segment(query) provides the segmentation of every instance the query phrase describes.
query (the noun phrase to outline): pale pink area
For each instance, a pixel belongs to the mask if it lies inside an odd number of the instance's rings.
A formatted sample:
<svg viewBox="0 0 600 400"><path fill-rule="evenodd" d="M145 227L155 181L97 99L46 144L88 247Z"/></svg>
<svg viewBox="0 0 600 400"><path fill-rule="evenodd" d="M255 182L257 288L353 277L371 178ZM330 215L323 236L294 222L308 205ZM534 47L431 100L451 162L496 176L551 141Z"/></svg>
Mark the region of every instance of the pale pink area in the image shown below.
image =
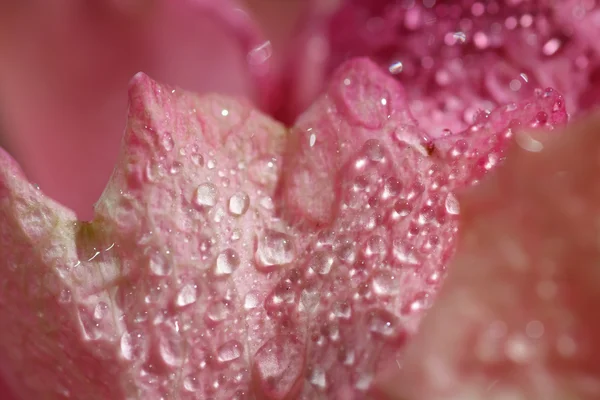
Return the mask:
<svg viewBox="0 0 600 400"><path fill-rule="evenodd" d="M591 184L598 174L598 160L589 154L596 154L600 145L597 132L600 121L597 117L574 124L564 132L567 137L557 140L549 135L536 134L519 138L503 167L461 199L465 211L461 217L460 243L448 277L435 306L424 320L420 333L410 345L400 371L393 365L384 386L393 399L411 400L498 399L597 399L600 395L600 324L597 317L600 277L597 261L599 256L598 233L598 206L600 195L597 185Z"/></svg>
<svg viewBox="0 0 600 400"><path fill-rule="evenodd" d="M226 94L243 94L266 108L273 94L272 77L268 59L260 52L250 51L265 42L247 14L230 1L189 0L116 3L61 0L55 2L9 2L2 5L0 49L3 55L0 64L0 101L4 134L10 148L21 162L31 179L40 184L49 195L76 210L80 218L90 218L93 202L98 198L115 162L126 114L126 89L128 80L140 69L166 82L201 92L217 91Z"/></svg>
<svg viewBox="0 0 600 400"><path fill-rule="evenodd" d="M456 245L457 216L461 211L456 192L477 182L483 174L500 163L512 137L527 128L552 129L566 121L564 100L553 90L538 91L531 99L481 116L466 132L437 139L427 137L410 113L402 86L368 59L357 59L342 65L323 94L290 131L254 109L250 102L222 96L200 96L155 82L141 72L134 77L129 90L129 117L117 166L96 207L93 223L78 222L73 212L49 199L20 173L18 166L4 152L0 154L0 267L0 304L0 321L9 328L0 331L0 370L21 398L65 398L107 399L176 397L184 399L264 399L365 398L377 375L388 362L401 358L405 343L416 331L423 313L431 306Z"/></svg>

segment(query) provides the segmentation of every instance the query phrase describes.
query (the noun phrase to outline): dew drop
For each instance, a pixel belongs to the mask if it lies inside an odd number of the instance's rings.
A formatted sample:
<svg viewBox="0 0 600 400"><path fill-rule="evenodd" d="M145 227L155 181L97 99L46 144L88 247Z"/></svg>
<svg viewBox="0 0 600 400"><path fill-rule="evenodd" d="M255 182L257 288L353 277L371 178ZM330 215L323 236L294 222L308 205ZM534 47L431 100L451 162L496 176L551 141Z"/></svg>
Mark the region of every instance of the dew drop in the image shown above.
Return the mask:
<svg viewBox="0 0 600 400"><path fill-rule="evenodd" d="M419 292L412 297L412 299L408 300L404 305L401 310L402 314L407 315L413 314L418 312L429 307L429 299L430 295L426 292Z"/></svg>
<svg viewBox="0 0 600 400"><path fill-rule="evenodd" d="M286 234L272 230L266 230L258 239L258 244L256 254L257 261L264 267L271 267L291 263L295 257L295 249L291 237Z"/></svg>
<svg viewBox="0 0 600 400"><path fill-rule="evenodd" d="M313 385L320 389L324 389L327 387L327 383L325 371L322 368L318 367L314 367L310 373L309 378L309 382Z"/></svg>
<svg viewBox="0 0 600 400"><path fill-rule="evenodd" d="M223 321L228 318L232 311L231 307L229 303L221 300L222 301L215 301L210 304L207 309L206 314L207 319L211 322L215 323L219 323Z"/></svg>
<svg viewBox="0 0 600 400"><path fill-rule="evenodd" d="M238 254L232 249L226 249L217 256L216 264L215 269L215 275L220 276L229 275L235 271L240 265L240 260Z"/></svg>
<svg viewBox="0 0 600 400"><path fill-rule="evenodd" d="M413 246L401 240L397 239L393 243L393 253L396 259L402 264L417 265L420 263L416 256L415 251Z"/></svg>
<svg viewBox="0 0 600 400"><path fill-rule="evenodd" d="M329 273L334 263L334 258L332 254L328 251L317 251L312 257L309 263L309 268L321 275L325 275Z"/></svg>
<svg viewBox="0 0 600 400"><path fill-rule="evenodd" d="M387 250L387 245L385 240L383 237L376 235L370 237L367 241L365 252L365 255L369 257L374 256L380 256L385 257Z"/></svg>
<svg viewBox="0 0 600 400"><path fill-rule="evenodd" d="M369 313L368 318L368 328L370 332L377 335L385 337L391 337L396 335L398 330L398 323L397 319L394 315L389 312L385 310L374 310Z"/></svg>
<svg viewBox="0 0 600 400"><path fill-rule="evenodd" d="M228 207L229 211L232 215L239 216L245 214L249 207L250 200L248 195L244 192L238 192L230 197L229 201L229 205Z"/></svg>
<svg viewBox="0 0 600 400"><path fill-rule="evenodd" d="M379 271L374 275L373 280L373 289L376 294L384 296L393 295L399 293L400 289L400 285L395 276L391 273L387 271Z"/></svg>
<svg viewBox="0 0 600 400"><path fill-rule="evenodd" d="M199 185L195 192L194 199L195 204L202 207L212 207L216 205L218 197L218 193L217 189L215 185L207 182Z"/></svg>
<svg viewBox="0 0 600 400"><path fill-rule="evenodd" d="M139 360L143 358L147 350L147 343L144 334L140 331L134 331L132 332L125 332L122 336L120 342L120 347L122 356L127 360L131 361L135 360Z"/></svg>
<svg viewBox="0 0 600 400"><path fill-rule="evenodd" d="M219 361L223 363L227 363L233 361L237 359L241 356L243 347L239 341L231 340L220 346L217 351L217 357Z"/></svg>
<svg viewBox="0 0 600 400"><path fill-rule="evenodd" d="M183 307L195 303L197 299L197 285L190 283L186 283L180 290L177 295L176 300L176 306Z"/></svg>
<svg viewBox="0 0 600 400"><path fill-rule="evenodd" d="M172 135L168 132L167 132L162 136L161 143L162 145L165 150L169 152L173 150L175 144Z"/></svg>
<svg viewBox="0 0 600 400"><path fill-rule="evenodd" d="M334 246L335 253L340 260L349 264L353 264L356 259L356 244L353 238L347 236L343 236L336 239Z"/></svg>
<svg viewBox="0 0 600 400"><path fill-rule="evenodd" d="M445 208L448 213L454 215L458 215L460 211L459 203L457 199L452 193L448 193L448 194L445 201Z"/></svg>
<svg viewBox="0 0 600 400"><path fill-rule="evenodd" d="M149 268L152 273L158 276L165 276L169 275L172 271L172 267L170 263L161 255L156 253L150 257L149 264Z"/></svg>
<svg viewBox="0 0 600 400"><path fill-rule="evenodd" d="M298 385L303 376L304 365L305 363L304 344L293 336L276 336L265 343L256 353L254 357L254 368L253 370L254 380L257 384L257 388L260 393L259 397L279 399L295 397L293 392L296 385Z"/></svg>
<svg viewBox="0 0 600 400"><path fill-rule="evenodd" d="M542 50L545 56L551 56L553 55L559 50L561 46L561 42L560 40L556 38L551 38L553 39L548 40L543 46Z"/></svg>
<svg viewBox="0 0 600 400"><path fill-rule="evenodd" d="M364 149L365 154L370 161L377 162L381 162L385 157L385 153L384 149L382 145L378 140L374 139L370 139L365 142Z"/></svg>
<svg viewBox="0 0 600 400"><path fill-rule="evenodd" d="M108 315L108 309L109 308L107 303L103 301L101 301L95 306L94 311L93 318L97 321L101 320Z"/></svg>
<svg viewBox="0 0 600 400"><path fill-rule="evenodd" d="M244 308L247 310L253 309L257 307L258 306L260 302L259 300L258 293L254 292L255 291L250 291L245 295L244 300Z"/></svg>
<svg viewBox="0 0 600 400"><path fill-rule="evenodd" d="M180 366L183 360L184 352L183 340L176 328L177 327L167 326L162 329L163 331L159 338L159 354L162 359L168 366L175 367Z"/></svg>
<svg viewBox="0 0 600 400"><path fill-rule="evenodd" d="M169 171L171 175L175 175L179 173L181 171L182 165L180 162L176 161L171 165Z"/></svg>
<svg viewBox="0 0 600 400"><path fill-rule="evenodd" d="M390 73L395 75L401 73L403 69L403 63L399 61L396 61L391 64L390 65L388 69Z"/></svg>
<svg viewBox="0 0 600 400"><path fill-rule="evenodd" d="M203 156L197 153L193 153L191 156L192 163L198 166L202 167L204 164L204 160Z"/></svg>

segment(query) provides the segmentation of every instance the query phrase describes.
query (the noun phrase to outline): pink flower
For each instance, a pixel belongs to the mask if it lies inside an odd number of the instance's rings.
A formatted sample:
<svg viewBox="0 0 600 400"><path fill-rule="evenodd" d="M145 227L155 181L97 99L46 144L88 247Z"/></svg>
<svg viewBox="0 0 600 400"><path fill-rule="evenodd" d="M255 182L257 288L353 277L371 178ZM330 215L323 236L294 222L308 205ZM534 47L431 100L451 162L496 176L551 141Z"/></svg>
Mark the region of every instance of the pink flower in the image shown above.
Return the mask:
<svg viewBox="0 0 600 400"><path fill-rule="evenodd" d="M8 2L0 6L3 58L0 64L0 102L5 141L36 185L31 185L8 154L0 152L0 319L8 328L0 333L0 370L13 391L23 398L240 398L361 398L388 395L411 399L490 398L598 397L600 350L594 340L600 330L589 309L597 300L595 194L595 140L587 127L573 127L568 139L554 140L569 115L578 116L598 103L598 11L593 2L504 1L500 2L366 1L249 2L243 6L227 0L111 1L98 5L65 0L58 2ZM117 151L126 115L127 121L121 152ZM520 148L504 162L509 146ZM289 130L267 114L293 125ZM504 163L490 179L484 175Z"/></svg>

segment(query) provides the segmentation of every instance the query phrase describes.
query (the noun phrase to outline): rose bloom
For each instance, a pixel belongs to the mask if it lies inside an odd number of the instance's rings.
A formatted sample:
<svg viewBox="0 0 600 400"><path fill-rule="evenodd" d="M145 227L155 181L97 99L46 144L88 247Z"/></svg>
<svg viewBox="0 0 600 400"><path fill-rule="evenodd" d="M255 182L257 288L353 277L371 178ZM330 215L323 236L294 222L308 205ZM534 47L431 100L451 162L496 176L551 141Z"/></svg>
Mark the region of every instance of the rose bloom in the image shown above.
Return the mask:
<svg viewBox="0 0 600 400"><path fill-rule="evenodd" d="M0 4L0 125L0 284L0 370L2 399L266 399L551 400L600 398L600 323L596 312L600 299L600 186L595 184L600 171L600 118L592 113L600 100L600 9L595 0L243 0L106 0L101 2L6 0Z"/></svg>

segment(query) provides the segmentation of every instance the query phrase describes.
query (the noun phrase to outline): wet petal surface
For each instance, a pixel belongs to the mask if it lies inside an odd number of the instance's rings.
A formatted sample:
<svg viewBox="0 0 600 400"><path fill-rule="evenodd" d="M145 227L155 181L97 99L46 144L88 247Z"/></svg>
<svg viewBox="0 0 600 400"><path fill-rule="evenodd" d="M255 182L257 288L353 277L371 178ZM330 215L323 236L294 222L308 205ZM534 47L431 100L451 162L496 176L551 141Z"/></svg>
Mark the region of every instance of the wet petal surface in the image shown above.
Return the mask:
<svg viewBox="0 0 600 400"><path fill-rule="evenodd" d="M289 132L244 101L218 96L198 96L158 83L139 73L129 87L129 117L118 164L90 223L78 222L72 212L49 200L23 177L15 163L3 153L0 183L0 251L9 256L2 261L1 301L12 306L0 308L0 319L12 328L0 333L6 378L24 398L44 396L83 398L157 398L170 396L207 399L364 398L378 372L389 362L401 357L405 342L415 333L424 311L431 306L456 245L459 191L477 182L488 171L503 161L505 148L525 129L551 129L567 121L562 97L551 89L538 91L529 99L479 116L475 124L459 134L431 137L410 114L408 97L401 84L368 60L358 59L344 64L335 74L327 90Z"/></svg>

